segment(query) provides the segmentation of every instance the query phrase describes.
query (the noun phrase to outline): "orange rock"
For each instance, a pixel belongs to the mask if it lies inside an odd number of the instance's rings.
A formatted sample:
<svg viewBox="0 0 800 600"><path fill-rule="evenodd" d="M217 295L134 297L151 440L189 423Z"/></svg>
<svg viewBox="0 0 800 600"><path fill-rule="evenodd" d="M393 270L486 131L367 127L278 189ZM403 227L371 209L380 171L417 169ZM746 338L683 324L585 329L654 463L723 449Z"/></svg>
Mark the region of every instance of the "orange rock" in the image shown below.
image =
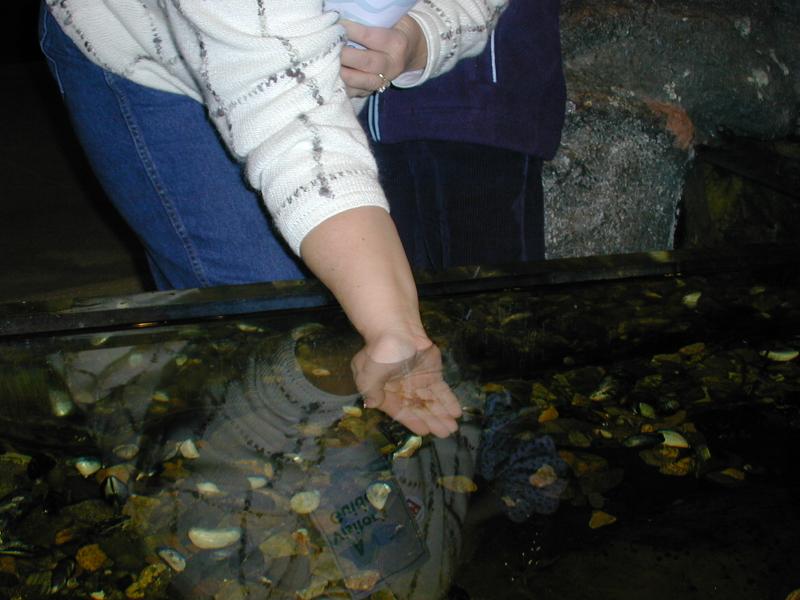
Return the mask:
<svg viewBox="0 0 800 600"><path fill-rule="evenodd" d="M76 554L76 562L85 570L91 572L96 571L102 567L109 558L97 543L80 548Z"/></svg>
<svg viewBox="0 0 800 600"><path fill-rule="evenodd" d="M746 479L746 474L742 471L738 469L734 468L726 468L721 471L721 473L728 477L736 480L743 481Z"/></svg>
<svg viewBox="0 0 800 600"><path fill-rule="evenodd" d="M552 406L545 409L539 414L538 421L542 423L554 420L558 418L559 414L556 408Z"/></svg>
<svg viewBox="0 0 800 600"><path fill-rule="evenodd" d="M74 538L75 534L75 528L67 528L61 530L56 533L54 541L56 545L62 545L69 542Z"/></svg>
<svg viewBox="0 0 800 600"><path fill-rule="evenodd" d="M596 529L616 522L617 518L610 514L603 511L593 511L589 523L589 528Z"/></svg>
<svg viewBox="0 0 800 600"><path fill-rule="evenodd" d="M653 112L666 116L666 128L674 137L674 145L683 150L688 150L691 146L695 136L695 129L694 125L685 109L680 106L649 99L645 102Z"/></svg>

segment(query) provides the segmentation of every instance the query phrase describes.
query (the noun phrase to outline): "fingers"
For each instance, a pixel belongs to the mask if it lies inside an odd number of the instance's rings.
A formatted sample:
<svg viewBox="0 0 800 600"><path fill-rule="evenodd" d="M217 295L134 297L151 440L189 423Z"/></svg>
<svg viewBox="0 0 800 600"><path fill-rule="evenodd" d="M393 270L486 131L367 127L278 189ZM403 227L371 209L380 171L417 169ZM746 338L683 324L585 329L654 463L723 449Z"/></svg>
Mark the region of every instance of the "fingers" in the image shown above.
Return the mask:
<svg viewBox="0 0 800 600"><path fill-rule="evenodd" d="M380 52L371 50L354 48L345 46L342 50L341 57L341 66L363 72L369 75L373 75L380 72L388 72L390 68L388 57L384 54Z"/></svg>
<svg viewBox="0 0 800 600"><path fill-rule="evenodd" d="M436 405L442 408L443 414L450 418L457 419L462 416L462 410L459 401L446 382L441 381L430 387L430 392L436 399Z"/></svg>
<svg viewBox="0 0 800 600"><path fill-rule="evenodd" d="M362 43L358 40L363 40L366 34L366 30L370 29L369 27L359 23L345 19L340 19L339 22L345 29L348 39L357 43Z"/></svg>
<svg viewBox="0 0 800 600"><path fill-rule="evenodd" d="M340 20L346 31L349 40L365 48L379 52L399 60L403 59L408 46L408 40L406 35L393 28L371 27L345 20Z"/></svg>
<svg viewBox="0 0 800 600"><path fill-rule="evenodd" d="M403 425L416 434L422 436L432 432L426 420L419 414L407 407L400 404L394 404L386 403L381 409L389 416Z"/></svg>
<svg viewBox="0 0 800 600"><path fill-rule="evenodd" d="M343 67L341 70L341 76L346 86L349 97L362 97L369 96L380 88L383 84L383 80L377 75Z"/></svg>
<svg viewBox="0 0 800 600"><path fill-rule="evenodd" d="M351 362L356 385L361 392L366 407L379 409L419 435L430 433L439 437L447 437L458 429L457 419L461 416L460 403L442 376L441 353L435 345L430 345L412 357L395 363L377 363L371 359L365 349L358 352Z"/></svg>
<svg viewBox="0 0 800 600"><path fill-rule="evenodd" d="M361 97L386 89L392 80L407 70L407 56L409 48L408 36L400 31L390 28L370 27L341 19L340 23L345 27L350 42L361 46L357 48L349 46L344 47L340 57L342 68L341 74L347 88L348 95Z"/></svg>

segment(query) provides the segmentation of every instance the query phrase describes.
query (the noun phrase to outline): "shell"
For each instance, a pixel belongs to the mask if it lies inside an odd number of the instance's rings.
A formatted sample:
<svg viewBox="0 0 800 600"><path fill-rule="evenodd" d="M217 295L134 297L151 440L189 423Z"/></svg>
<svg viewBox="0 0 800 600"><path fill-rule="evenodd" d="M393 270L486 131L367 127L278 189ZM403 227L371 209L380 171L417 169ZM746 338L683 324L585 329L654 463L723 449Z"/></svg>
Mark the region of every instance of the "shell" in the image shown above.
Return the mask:
<svg viewBox="0 0 800 600"><path fill-rule="evenodd" d="M128 444L123 444L115 447L113 451L115 455L123 460L131 460L137 456L139 452L139 446L135 444L130 443Z"/></svg>
<svg viewBox="0 0 800 600"><path fill-rule="evenodd" d="M593 511L589 523L589 528L596 529L616 522L617 518L610 514L603 511Z"/></svg>
<svg viewBox="0 0 800 600"><path fill-rule="evenodd" d="M413 435L408 437L400 448L393 453L393 459L402 458L409 458L422 446L422 437L415 435Z"/></svg>
<svg viewBox="0 0 800 600"><path fill-rule="evenodd" d="M173 548L163 547L157 550L158 555L174 572L182 572L186 566L186 558L179 552Z"/></svg>
<svg viewBox="0 0 800 600"><path fill-rule="evenodd" d="M184 458L191 459L197 459L200 455L198 450L193 440L188 439L179 443L178 448L179 452Z"/></svg>
<svg viewBox="0 0 800 600"><path fill-rule="evenodd" d="M319 492L315 490L296 493L290 500L290 505L293 511L299 514L309 514L319 507L321 497Z"/></svg>
<svg viewBox="0 0 800 600"><path fill-rule="evenodd" d="M743 481L747 478L745 472L735 468L725 468L720 473L726 476L739 481Z"/></svg>
<svg viewBox="0 0 800 600"><path fill-rule="evenodd" d="M170 398L165 392L161 391L155 391L151 397L153 401L162 403L166 403L170 402Z"/></svg>
<svg viewBox="0 0 800 600"><path fill-rule="evenodd" d="M196 483L196 488L201 495L206 496L217 496L225 494L215 483L208 481L204 481Z"/></svg>
<svg viewBox="0 0 800 600"><path fill-rule="evenodd" d="M543 465L529 477L529 482L533 487L540 488L546 487L554 483L558 480L558 476L554 469L551 465L546 464Z"/></svg>
<svg viewBox="0 0 800 600"><path fill-rule="evenodd" d="M238 542L241 538L242 532L240 528L235 527L216 529L208 529L197 527L193 527L188 531L188 536L191 541L196 547L204 549L218 549L230 546Z"/></svg>
<svg viewBox="0 0 800 600"><path fill-rule="evenodd" d="M652 419L656 417L655 409L649 404L644 402L640 402L638 406L639 411L640 415L646 418L650 418Z"/></svg>
<svg viewBox="0 0 800 600"><path fill-rule="evenodd" d="M667 446L678 448L689 448L690 446L689 442L678 432L665 429L658 432L663 436L663 444Z"/></svg>
<svg viewBox="0 0 800 600"><path fill-rule="evenodd" d="M366 494L368 502L378 510L382 510L386 504L390 493L393 490L389 484L382 482L372 483L367 489Z"/></svg>
<svg viewBox="0 0 800 600"><path fill-rule="evenodd" d="M104 480L102 486L103 494L106 499L107 500L116 504L123 504L129 495L128 486L113 474Z"/></svg>
<svg viewBox="0 0 800 600"><path fill-rule="evenodd" d="M267 480L265 477L255 476L248 476L247 478L251 489L259 489L265 487L267 484Z"/></svg>
<svg viewBox="0 0 800 600"><path fill-rule="evenodd" d="M682 299L682 303L688 308L695 309L702 294L701 292L694 292L684 295Z"/></svg>
<svg viewBox="0 0 800 600"><path fill-rule="evenodd" d="M88 477L101 469L102 465L98 459L90 457L83 457L76 460L75 465L76 469L80 472L83 477Z"/></svg>
<svg viewBox="0 0 800 600"><path fill-rule="evenodd" d="M635 434L628 437L623 440L623 445L630 448L638 448L651 447L664 443L664 436L656 433L641 433L639 434Z"/></svg>
<svg viewBox="0 0 800 600"><path fill-rule="evenodd" d="M558 410L553 406L549 406L540 413L538 417L538 422L542 423L558 419L559 415Z"/></svg>
<svg viewBox="0 0 800 600"><path fill-rule="evenodd" d="M793 360L798 357L800 353L796 350L774 350L772 351L766 351L761 353L763 356L772 361L779 362L787 362Z"/></svg>
<svg viewBox="0 0 800 600"><path fill-rule="evenodd" d="M343 406L342 409L345 415L352 417L359 418L361 417L363 413L362 409L356 406Z"/></svg>
<svg viewBox="0 0 800 600"><path fill-rule="evenodd" d="M71 415L75 412L76 408L68 393L62 390L49 390L49 397L53 415L60 418L67 417Z"/></svg>

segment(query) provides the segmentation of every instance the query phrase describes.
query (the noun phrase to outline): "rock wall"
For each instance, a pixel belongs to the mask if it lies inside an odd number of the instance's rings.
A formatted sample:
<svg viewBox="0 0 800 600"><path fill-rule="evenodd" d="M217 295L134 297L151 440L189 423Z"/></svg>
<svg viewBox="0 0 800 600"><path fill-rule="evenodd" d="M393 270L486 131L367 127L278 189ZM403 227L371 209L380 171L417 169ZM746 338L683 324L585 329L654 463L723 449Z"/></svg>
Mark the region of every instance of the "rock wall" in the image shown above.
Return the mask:
<svg viewBox="0 0 800 600"><path fill-rule="evenodd" d="M556 158L544 168L548 257L617 253L669 248L673 245L684 181L697 144L714 144L723 133L770 140L800 134L800 3L795 0L750 1L746 0L675 0L644 2L640 0L562 0L562 40L569 101L562 146Z"/></svg>

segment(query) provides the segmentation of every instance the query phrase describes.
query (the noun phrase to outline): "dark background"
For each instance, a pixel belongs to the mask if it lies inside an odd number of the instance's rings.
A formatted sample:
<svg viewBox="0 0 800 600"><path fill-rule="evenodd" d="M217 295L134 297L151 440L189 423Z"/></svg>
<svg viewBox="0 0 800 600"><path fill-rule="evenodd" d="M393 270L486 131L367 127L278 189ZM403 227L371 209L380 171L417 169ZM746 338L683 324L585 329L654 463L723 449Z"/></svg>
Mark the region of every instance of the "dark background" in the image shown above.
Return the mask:
<svg viewBox="0 0 800 600"><path fill-rule="evenodd" d="M41 60L36 39L37 19L39 4L36 0L6 0L0 4L0 20L4 25L4 31L0 39L0 60L3 64L28 61Z"/></svg>
<svg viewBox="0 0 800 600"><path fill-rule="evenodd" d="M73 134L58 91L39 49L37 37L39 2L35 0L1 0L0 17L4 30L0 38L0 129L3 133L0 148L0 302L58 297L89 297L134 293L150 288L141 250L127 227L109 204L94 177Z"/></svg>

